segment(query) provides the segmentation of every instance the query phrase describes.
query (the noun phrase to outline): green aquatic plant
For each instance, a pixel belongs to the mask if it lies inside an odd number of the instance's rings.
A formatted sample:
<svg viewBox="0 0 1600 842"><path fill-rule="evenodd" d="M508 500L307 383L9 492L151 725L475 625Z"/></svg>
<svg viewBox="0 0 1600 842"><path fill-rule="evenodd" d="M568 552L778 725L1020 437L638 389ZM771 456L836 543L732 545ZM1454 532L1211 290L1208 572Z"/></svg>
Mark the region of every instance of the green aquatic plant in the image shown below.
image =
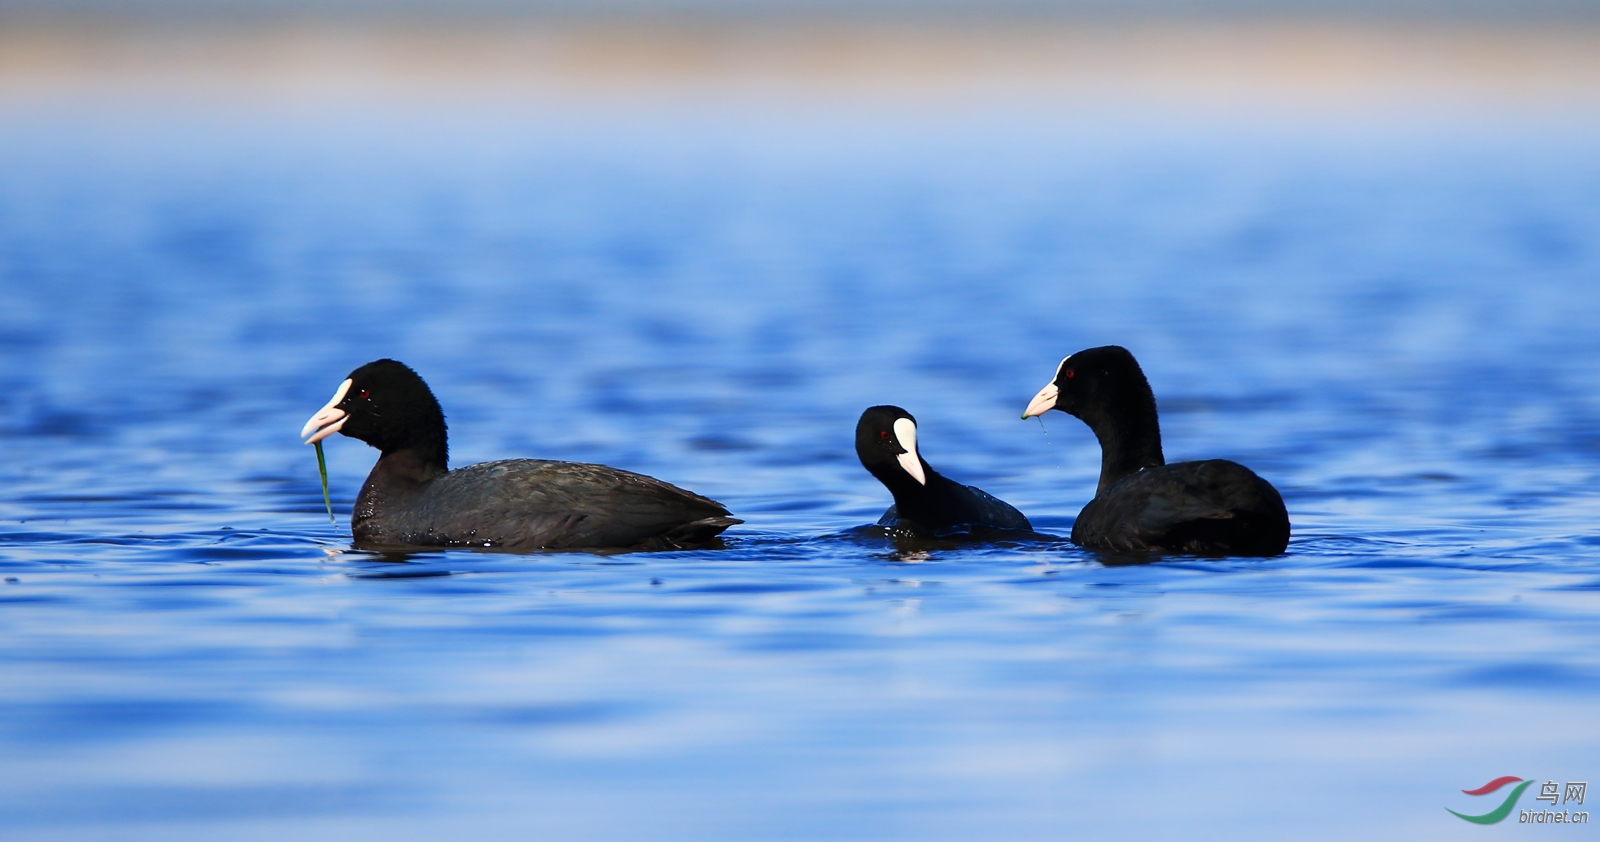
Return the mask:
<svg viewBox="0 0 1600 842"><path fill-rule="evenodd" d="M331 523L336 523L331 504L331 499L329 495L327 472L325 459L322 445L319 441L314 443L321 482L322 492Z"/></svg>

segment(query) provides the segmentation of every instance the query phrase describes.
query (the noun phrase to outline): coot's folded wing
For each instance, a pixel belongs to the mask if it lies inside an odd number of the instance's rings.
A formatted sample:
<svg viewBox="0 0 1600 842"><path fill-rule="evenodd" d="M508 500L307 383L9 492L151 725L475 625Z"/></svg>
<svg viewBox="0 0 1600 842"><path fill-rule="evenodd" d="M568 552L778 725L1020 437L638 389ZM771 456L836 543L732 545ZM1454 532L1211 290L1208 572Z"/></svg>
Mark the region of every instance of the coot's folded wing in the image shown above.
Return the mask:
<svg viewBox="0 0 1600 842"><path fill-rule="evenodd" d="M1184 476L1158 467L1132 474L1100 494L1086 506L1074 525L1073 540L1090 548L1119 551L1140 551L1163 548L1169 535L1176 525L1200 519L1228 518L1228 512L1200 487L1195 486Z"/></svg>
<svg viewBox="0 0 1600 842"><path fill-rule="evenodd" d="M974 486L961 485L973 511L977 513L973 523L987 528L1006 530L1032 531L1031 524L1019 510L1002 500Z"/></svg>
<svg viewBox="0 0 1600 842"><path fill-rule="evenodd" d="M482 540L496 546L517 549L582 547L629 547L653 543L707 540L738 521L716 502L651 477L594 464L531 460L508 460L467 466L431 482L428 496L440 502L429 508L427 520L439 529L454 534L473 531L471 542Z"/></svg>
<svg viewBox="0 0 1600 842"><path fill-rule="evenodd" d="M1287 518L1276 490L1244 466L1225 460L1205 460L1148 468L1123 479L1094 500L1081 515L1082 531L1075 524L1074 537L1082 535L1084 544L1118 550L1162 549L1174 552L1276 554L1287 540Z"/></svg>

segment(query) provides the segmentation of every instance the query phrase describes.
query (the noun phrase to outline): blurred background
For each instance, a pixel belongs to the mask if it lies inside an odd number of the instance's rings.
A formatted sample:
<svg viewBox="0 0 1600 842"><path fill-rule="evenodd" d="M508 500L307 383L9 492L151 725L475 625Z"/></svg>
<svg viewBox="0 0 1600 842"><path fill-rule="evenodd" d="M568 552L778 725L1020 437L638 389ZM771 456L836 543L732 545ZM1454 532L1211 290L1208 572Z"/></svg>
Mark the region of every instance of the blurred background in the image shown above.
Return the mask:
<svg viewBox="0 0 1600 842"><path fill-rule="evenodd" d="M1594 105L1598 8L1585 0L1416 0L1380 3L1333 0L1203 0L1196 2L884 0L877 2L637 2L590 0L563 2L352 0L346 2L133 0L6 0L0 3L0 93L10 103L66 97L201 97L236 107L265 100L568 99L610 102L669 96L772 105L771 98L928 105L1000 99L1175 107L1239 106L1324 110L1355 107L1430 108L1470 105L1564 108Z"/></svg>

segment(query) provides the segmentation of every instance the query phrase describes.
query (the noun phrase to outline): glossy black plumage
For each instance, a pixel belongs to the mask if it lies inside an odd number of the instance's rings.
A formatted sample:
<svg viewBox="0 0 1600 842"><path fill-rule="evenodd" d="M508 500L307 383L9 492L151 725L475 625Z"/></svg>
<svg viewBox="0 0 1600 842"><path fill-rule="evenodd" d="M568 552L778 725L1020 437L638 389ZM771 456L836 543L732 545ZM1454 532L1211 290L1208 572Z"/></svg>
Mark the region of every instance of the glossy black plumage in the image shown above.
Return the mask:
<svg viewBox="0 0 1600 842"><path fill-rule="evenodd" d="M524 459L487 462L448 471L447 432L441 408L425 383L409 368L393 360L379 360L356 369L332 402L306 425L321 430L313 439L329 434L328 427L372 445L382 453L357 498L350 523L357 547L370 548L465 546L517 550L564 549L659 549L701 546L713 542L724 529L739 522L720 504L650 477L599 465Z"/></svg>
<svg viewBox="0 0 1600 842"><path fill-rule="evenodd" d="M921 458L916 446L914 417L899 407L876 405L863 412L856 430L856 451L863 466L889 490L895 501L877 523L898 537L933 538L982 538L1005 537L1002 533L1032 533L1031 524L1017 509L977 488L960 484L939 474ZM920 482L912 470L921 474Z"/></svg>
<svg viewBox="0 0 1600 842"><path fill-rule="evenodd" d="M1077 517L1070 540L1096 551L1161 552L1213 555L1272 556L1285 552L1291 531L1287 511L1276 488L1243 465L1222 459L1166 464L1162 452L1156 403L1147 380L1130 352L1116 345L1083 350L1061 362L1054 379L1036 396L1023 417L1058 408L1083 420L1094 432L1102 447L1102 469L1096 495Z"/></svg>

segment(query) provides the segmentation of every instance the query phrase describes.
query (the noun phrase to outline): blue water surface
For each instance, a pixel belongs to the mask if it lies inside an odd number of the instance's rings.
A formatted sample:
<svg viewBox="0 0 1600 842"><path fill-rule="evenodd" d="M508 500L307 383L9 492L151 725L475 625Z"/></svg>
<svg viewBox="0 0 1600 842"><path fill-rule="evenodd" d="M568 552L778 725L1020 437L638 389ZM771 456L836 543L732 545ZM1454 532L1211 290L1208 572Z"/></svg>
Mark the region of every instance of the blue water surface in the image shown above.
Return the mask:
<svg viewBox="0 0 1600 842"><path fill-rule="evenodd" d="M0 819L6 839L715 839L1438 838L1589 832L1580 828L1473 827L1448 814L1495 807L1460 793L1501 775L1566 782L1600 777L1600 254L1600 124L1548 115L1406 114L1290 119L974 107L963 110L287 107L210 110L159 103L116 109L8 104L0 131ZM1066 353L1109 342L1135 351L1158 392L1169 459L1227 457L1249 464L1283 491L1295 528L1289 554L1268 560L1178 558L1119 567L1062 542L911 552L848 534L890 503L852 453L854 420L867 405L895 402L917 414L927 461L1020 507L1042 531L1064 536L1096 485L1098 447L1075 418L1017 419ZM337 524L324 514L313 454L295 434L353 367L389 355L427 377L449 416L454 465L510 456L596 461L657 476L722 501L744 520L719 551L613 555L429 553L398 562L349 550L348 508L376 453L337 436L327 447Z"/></svg>

